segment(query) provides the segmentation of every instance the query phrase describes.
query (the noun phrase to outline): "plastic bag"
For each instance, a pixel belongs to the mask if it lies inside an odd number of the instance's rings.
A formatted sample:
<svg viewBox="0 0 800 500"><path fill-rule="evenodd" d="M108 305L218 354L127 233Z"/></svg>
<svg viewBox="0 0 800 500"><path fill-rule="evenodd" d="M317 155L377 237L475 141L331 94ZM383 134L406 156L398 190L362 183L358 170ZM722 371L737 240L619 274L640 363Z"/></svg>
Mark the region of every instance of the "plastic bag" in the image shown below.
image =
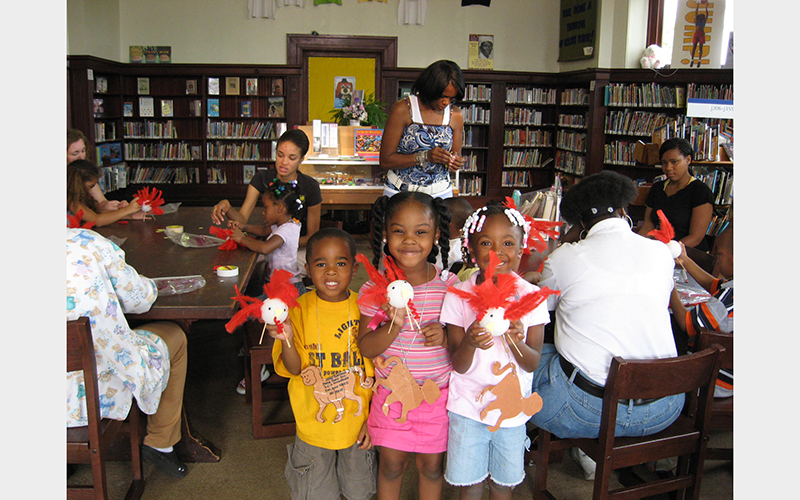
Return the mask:
<svg viewBox="0 0 800 500"><path fill-rule="evenodd" d="M174 203L170 203L162 205L161 208L163 211L163 215L169 214L177 212L179 207L181 204L181 202L172 202Z"/></svg>
<svg viewBox="0 0 800 500"><path fill-rule="evenodd" d="M165 231L165 233L170 240L179 245L189 248L202 248L217 247L225 243L225 240L207 235L200 235L189 233L176 233L169 231Z"/></svg>
<svg viewBox="0 0 800 500"><path fill-rule="evenodd" d="M206 282L204 278L200 275L194 275L190 276L152 278L156 285L158 292L158 296L167 296L188 293L199 289L205 286Z"/></svg>
<svg viewBox="0 0 800 500"><path fill-rule="evenodd" d="M708 301L713 296L704 289L690 276L682 269L675 269L673 276L675 287L679 295L681 301L685 307L695 306L701 303Z"/></svg>

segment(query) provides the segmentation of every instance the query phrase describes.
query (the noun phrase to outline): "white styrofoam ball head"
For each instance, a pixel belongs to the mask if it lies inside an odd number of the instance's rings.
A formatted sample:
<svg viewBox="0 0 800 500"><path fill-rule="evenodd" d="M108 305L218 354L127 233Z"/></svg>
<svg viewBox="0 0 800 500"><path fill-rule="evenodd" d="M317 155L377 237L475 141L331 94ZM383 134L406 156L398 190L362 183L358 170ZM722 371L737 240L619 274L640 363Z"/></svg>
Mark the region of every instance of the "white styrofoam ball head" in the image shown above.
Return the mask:
<svg viewBox="0 0 800 500"><path fill-rule="evenodd" d="M140 210L146 213L151 211L151 207L149 203L145 203L142 205L141 206Z"/></svg>
<svg viewBox="0 0 800 500"><path fill-rule="evenodd" d="M387 290L387 295L390 305L395 308L405 308L414 295L414 291L410 283L404 280L395 280L388 285Z"/></svg>
<svg viewBox="0 0 800 500"><path fill-rule="evenodd" d="M674 240L672 240L667 243L667 246L671 252L673 259L678 258L682 252L681 246L679 242Z"/></svg>
<svg viewBox="0 0 800 500"><path fill-rule="evenodd" d="M278 322L284 323L288 316L288 308L284 302L279 299L266 299L261 308L261 315L264 322L269 325L274 325Z"/></svg>
<svg viewBox="0 0 800 500"><path fill-rule="evenodd" d="M495 337L503 335L510 328L510 321L504 318L505 310L502 308L492 308L487 310L482 319L480 320L479 325L484 328Z"/></svg>

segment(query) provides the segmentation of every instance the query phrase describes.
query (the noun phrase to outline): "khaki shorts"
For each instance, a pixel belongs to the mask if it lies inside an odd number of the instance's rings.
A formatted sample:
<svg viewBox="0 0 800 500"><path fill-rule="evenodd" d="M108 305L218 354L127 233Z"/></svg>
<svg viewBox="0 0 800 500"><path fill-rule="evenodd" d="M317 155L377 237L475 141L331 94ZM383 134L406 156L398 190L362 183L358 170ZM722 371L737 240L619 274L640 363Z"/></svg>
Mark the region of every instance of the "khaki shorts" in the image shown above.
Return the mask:
<svg viewBox="0 0 800 500"><path fill-rule="evenodd" d="M350 500L365 500L371 498L376 491L377 465L375 450L359 450L357 442L349 448L338 450L330 450L310 445L296 437L294 443L287 445L288 459L284 474L290 486L292 500L339 500L341 495Z"/></svg>

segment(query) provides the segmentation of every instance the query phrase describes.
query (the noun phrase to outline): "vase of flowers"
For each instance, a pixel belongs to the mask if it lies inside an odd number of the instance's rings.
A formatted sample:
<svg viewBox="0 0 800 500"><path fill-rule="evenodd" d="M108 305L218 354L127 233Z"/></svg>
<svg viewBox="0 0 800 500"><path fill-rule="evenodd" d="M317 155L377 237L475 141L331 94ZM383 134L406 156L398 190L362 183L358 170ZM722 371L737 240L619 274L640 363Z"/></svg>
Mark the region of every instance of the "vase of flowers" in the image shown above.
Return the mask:
<svg viewBox="0 0 800 500"><path fill-rule="evenodd" d="M344 97L344 106L339 109L335 109L331 111L332 117L338 124L344 126L348 125L355 126L370 126L382 129L386 123L387 115L384 109L386 104L374 98L374 94L370 94L361 102L351 103L351 96Z"/></svg>

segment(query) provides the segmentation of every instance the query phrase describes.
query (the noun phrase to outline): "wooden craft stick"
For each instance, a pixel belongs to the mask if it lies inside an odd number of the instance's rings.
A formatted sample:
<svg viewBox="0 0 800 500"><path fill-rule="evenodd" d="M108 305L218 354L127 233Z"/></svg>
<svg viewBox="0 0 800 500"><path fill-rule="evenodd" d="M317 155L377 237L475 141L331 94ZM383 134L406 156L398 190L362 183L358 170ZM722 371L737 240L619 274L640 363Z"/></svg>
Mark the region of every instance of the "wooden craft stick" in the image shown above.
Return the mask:
<svg viewBox="0 0 800 500"><path fill-rule="evenodd" d="M518 353L520 357L524 357L524 356L516 345L511 339L507 332L503 335L505 335L507 339L507 343L511 343L511 344L517 352Z"/></svg>
<svg viewBox="0 0 800 500"><path fill-rule="evenodd" d="M266 323L264 323L264 326L262 330L261 336L259 341L259 345L261 345L263 341L264 334L266 329Z"/></svg>

